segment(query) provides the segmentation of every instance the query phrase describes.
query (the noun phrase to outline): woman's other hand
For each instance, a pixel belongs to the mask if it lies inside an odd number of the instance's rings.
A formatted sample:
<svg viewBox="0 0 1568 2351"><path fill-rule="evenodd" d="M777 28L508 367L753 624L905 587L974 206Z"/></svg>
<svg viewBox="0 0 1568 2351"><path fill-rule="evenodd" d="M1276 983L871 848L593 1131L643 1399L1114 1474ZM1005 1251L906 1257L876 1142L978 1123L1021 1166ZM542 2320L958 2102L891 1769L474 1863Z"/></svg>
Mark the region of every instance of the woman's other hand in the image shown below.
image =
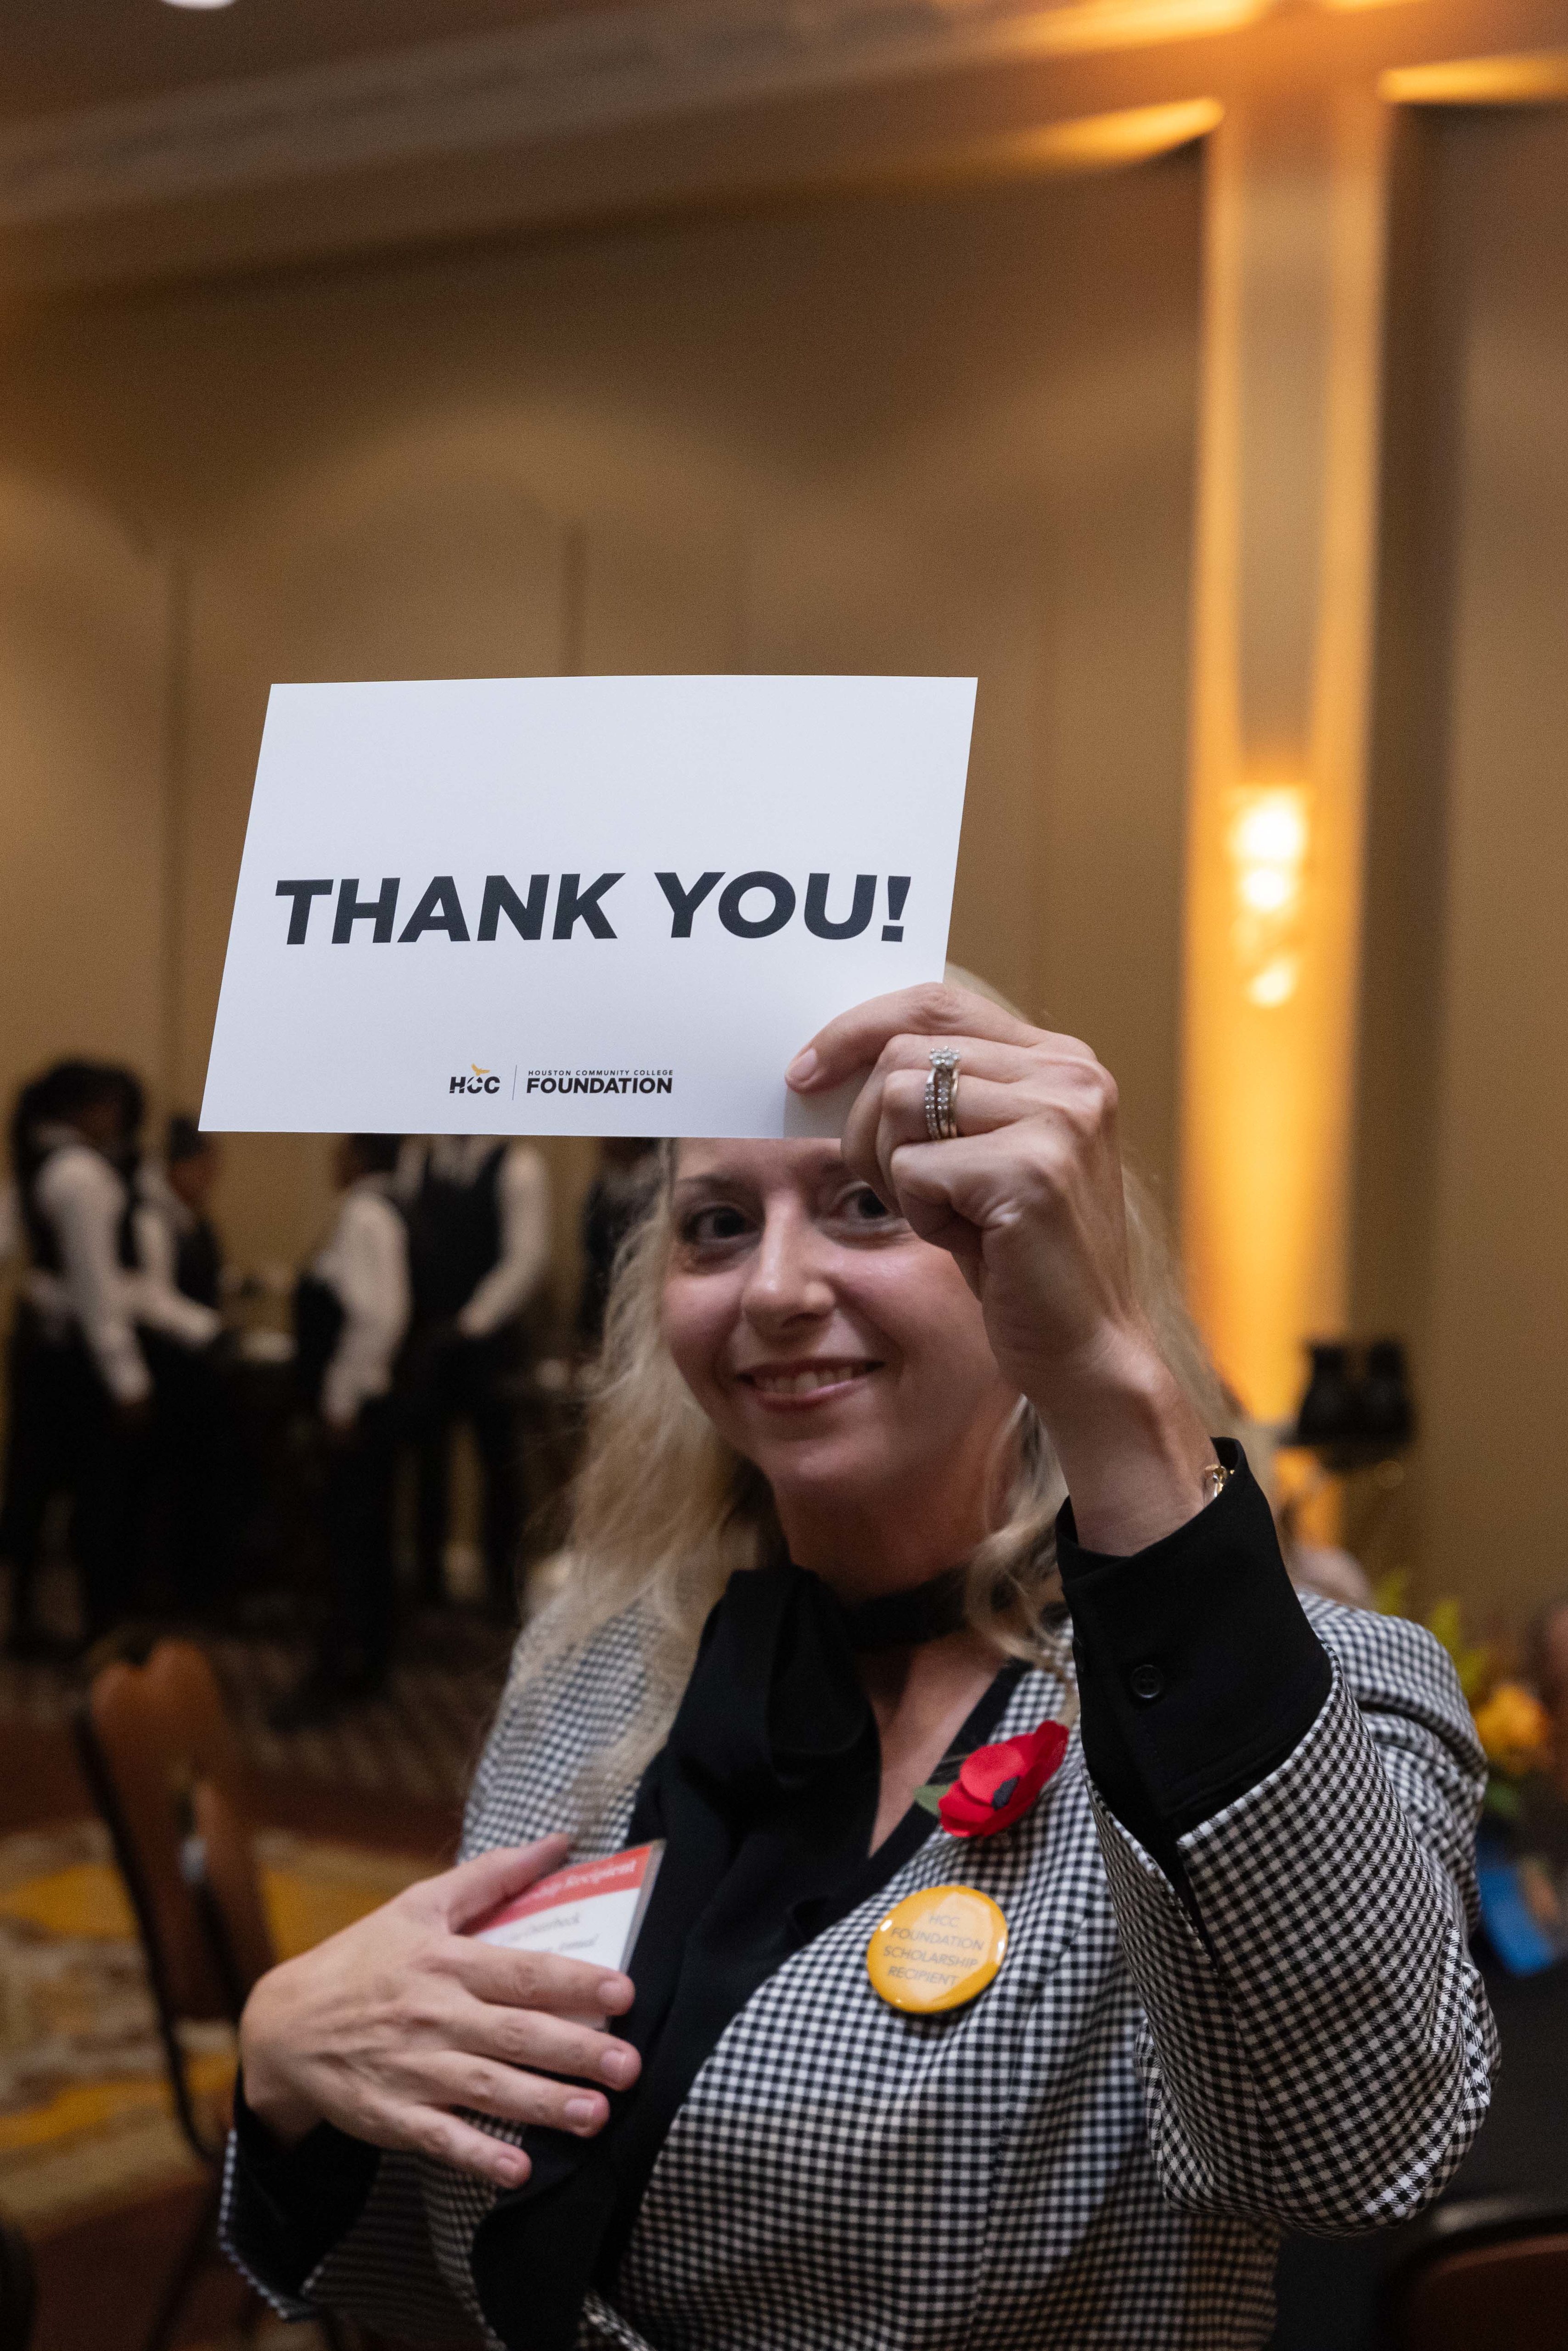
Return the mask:
<svg viewBox="0 0 1568 2351"><path fill-rule="evenodd" d="M486 1854L419 1884L309 1951L274 1969L255 1987L240 2024L240 2051L247 2105L277 2137L291 2144L324 2119L369 2144L427 2155L504 2189L521 2185L531 2168L523 2152L464 2121L455 2108L591 2137L608 2120L608 2100L591 2083L623 2089L637 2078L641 2059L629 2045L577 2020L621 2015L631 2006L634 1989L627 1976L572 1960L512 1950L478 1940L465 1930L568 1858L569 1840L555 1835L528 1846Z"/></svg>
<svg viewBox="0 0 1568 2351"><path fill-rule="evenodd" d="M826 1025L789 1071L795 1090L815 1093L869 1071L845 1124L844 1159L921 1237L951 1251L980 1301L997 1364L1040 1411L1069 1482L1080 1539L1092 1548L1122 1553L1144 1547L1196 1514L1208 1497L1203 1471L1215 1458L1209 1437L1165 1363L1137 1302L1130 1263L1113 1081L1085 1044L1029 1025L987 998L937 984L875 998ZM957 1138L932 1143L924 1105L932 1047L942 1041L958 1051Z"/></svg>

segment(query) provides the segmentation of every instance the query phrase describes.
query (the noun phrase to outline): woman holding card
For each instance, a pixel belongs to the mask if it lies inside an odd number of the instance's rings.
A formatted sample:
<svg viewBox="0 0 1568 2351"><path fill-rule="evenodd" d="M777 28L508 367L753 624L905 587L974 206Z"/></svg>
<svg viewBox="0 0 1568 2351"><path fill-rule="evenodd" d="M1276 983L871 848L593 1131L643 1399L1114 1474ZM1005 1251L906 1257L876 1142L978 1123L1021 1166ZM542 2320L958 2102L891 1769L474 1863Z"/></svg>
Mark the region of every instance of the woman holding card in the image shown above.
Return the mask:
<svg viewBox="0 0 1568 2351"><path fill-rule="evenodd" d="M1114 1086L1088 1050L967 989L886 997L830 1024L789 1072L802 1092L869 1071L841 1143L684 1143L618 1273L565 1594L527 1634L469 1803L466 1860L258 1986L241 2032L245 2085L225 2229L233 2253L286 2312L335 2304L406 2338L561 2351L573 2345L737 2346L1248 2346L1267 2336L1278 2233L1364 2229L1416 2210L1450 2173L1485 2112L1495 2039L1464 1933L1482 1763L1448 1661L1419 1629L1296 1598L1209 1372L1116 1143ZM664 1855L626 1972L478 1940L470 1930L563 1860L658 1840Z"/></svg>

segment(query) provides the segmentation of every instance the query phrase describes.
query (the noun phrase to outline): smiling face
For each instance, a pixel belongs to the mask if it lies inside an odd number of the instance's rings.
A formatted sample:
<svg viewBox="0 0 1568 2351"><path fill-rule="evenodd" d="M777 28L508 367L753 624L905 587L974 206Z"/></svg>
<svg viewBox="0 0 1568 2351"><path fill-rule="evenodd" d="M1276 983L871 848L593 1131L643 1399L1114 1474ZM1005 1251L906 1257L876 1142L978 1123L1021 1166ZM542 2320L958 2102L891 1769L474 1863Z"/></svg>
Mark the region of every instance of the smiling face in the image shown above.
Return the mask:
<svg viewBox="0 0 1568 2351"><path fill-rule="evenodd" d="M978 1304L949 1253L921 1240L844 1166L832 1142L685 1142L679 1146L673 1206L674 1238L664 1296L664 1333L676 1364L717 1431L768 1478L796 1562L828 1573L850 1597L916 1582L966 1554L987 1530L987 1501L998 1441L1017 1400L992 1359Z"/></svg>

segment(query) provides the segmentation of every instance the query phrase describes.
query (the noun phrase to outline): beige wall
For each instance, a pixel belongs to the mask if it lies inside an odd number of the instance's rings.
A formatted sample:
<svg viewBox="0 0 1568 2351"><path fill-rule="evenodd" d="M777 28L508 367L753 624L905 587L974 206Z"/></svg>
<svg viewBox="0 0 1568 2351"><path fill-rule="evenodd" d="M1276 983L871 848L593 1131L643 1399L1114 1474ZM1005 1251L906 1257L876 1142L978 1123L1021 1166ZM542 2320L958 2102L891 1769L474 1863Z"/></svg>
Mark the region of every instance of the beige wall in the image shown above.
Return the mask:
<svg viewBox="0 0 1568 2351"><path fill-rule="evenodd" d="M31 824L30 928L0 932L0 987L32 1008L4 1035L5 1080L67 1043L125 1050L189 1102L202 1080L267 684L276 679L648 669L975 670L980 705L953 951L1098 1048L1122 1077L1131 1144L1164 1186L1173 1168L1178 901L1198 248L1199 164L1192 152L1114 176L915 197L866 197L536 246L101 301L13 326L0 393L0 595L28 616L5 636L9 691L0 704L0 825ZM326 1208L326 1148L318 1139L243 1138L232 1144L224 1211L242 1257L292 1257ZM588 1150L556 1145L565 1240ZM174 954L160 964L166 885Z"/></svg>
<svg viewBox="0 0 1568 2351"><path fill-rule="evenodd" d="M1446 774L1433 776L1435 827L1447 841L1434 1116L1431 1122L1426 1548L1429 1587L1465 1591L1479 1614L1517 1618L1526 1602L1568 1587L1568 1213L1563 1197L1568 1155L1568 113L1555 110L1453 118L1436 138L1432 256L1436 349L1449 355L1449 401L1432 413L1437 464L1453 485L1446 567L1434 575L1430 622L1438 639L1429 680L1445 715Z"/></svg>
<svg viewBox="0 0 1568 2351"><path fill-rule="evenodd" d="M1518 1627L1533 1604L1568 1584L1568 1458L1561 1435L1568 1386L1568 1232L1559 1172L1568 1160L1568 112L1549 110L1416 118L1404 131L1395 218L1378 707L1370 828L1360 1083L1355 1312L1360 1328L1406 1332L1413 1343L1423 1441L1387 1543L1416 1566L1423 1596L1459 1593L1475 1626Z"/></svg>
<svg viewBox="0 0 1568 2351"><path fill-rule="evenodd" d="M3 1076L9 1081L47 1056L73 1051L153 1063L162 1050L165 902L163 813L165 597L162 567L103 504L73 485L11 467L0 449L0 861L5 912L0 930Z"/></svg>

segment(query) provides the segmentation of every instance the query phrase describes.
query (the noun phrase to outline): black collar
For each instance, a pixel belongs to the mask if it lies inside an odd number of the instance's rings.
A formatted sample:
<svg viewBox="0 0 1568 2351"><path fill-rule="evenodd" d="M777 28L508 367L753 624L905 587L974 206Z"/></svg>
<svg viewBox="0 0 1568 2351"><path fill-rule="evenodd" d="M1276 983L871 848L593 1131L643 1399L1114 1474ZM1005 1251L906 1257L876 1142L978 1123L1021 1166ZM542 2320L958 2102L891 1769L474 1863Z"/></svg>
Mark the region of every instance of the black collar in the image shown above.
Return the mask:
<svg viewBox="0 0 1568 2351"><path fill-rule="evenodd" d="M967 1567L960 1565L945 1570L919 1585L841 1609L852 1650L861 1653L922 1645L958 1631L967 1622Z"/></svg>

